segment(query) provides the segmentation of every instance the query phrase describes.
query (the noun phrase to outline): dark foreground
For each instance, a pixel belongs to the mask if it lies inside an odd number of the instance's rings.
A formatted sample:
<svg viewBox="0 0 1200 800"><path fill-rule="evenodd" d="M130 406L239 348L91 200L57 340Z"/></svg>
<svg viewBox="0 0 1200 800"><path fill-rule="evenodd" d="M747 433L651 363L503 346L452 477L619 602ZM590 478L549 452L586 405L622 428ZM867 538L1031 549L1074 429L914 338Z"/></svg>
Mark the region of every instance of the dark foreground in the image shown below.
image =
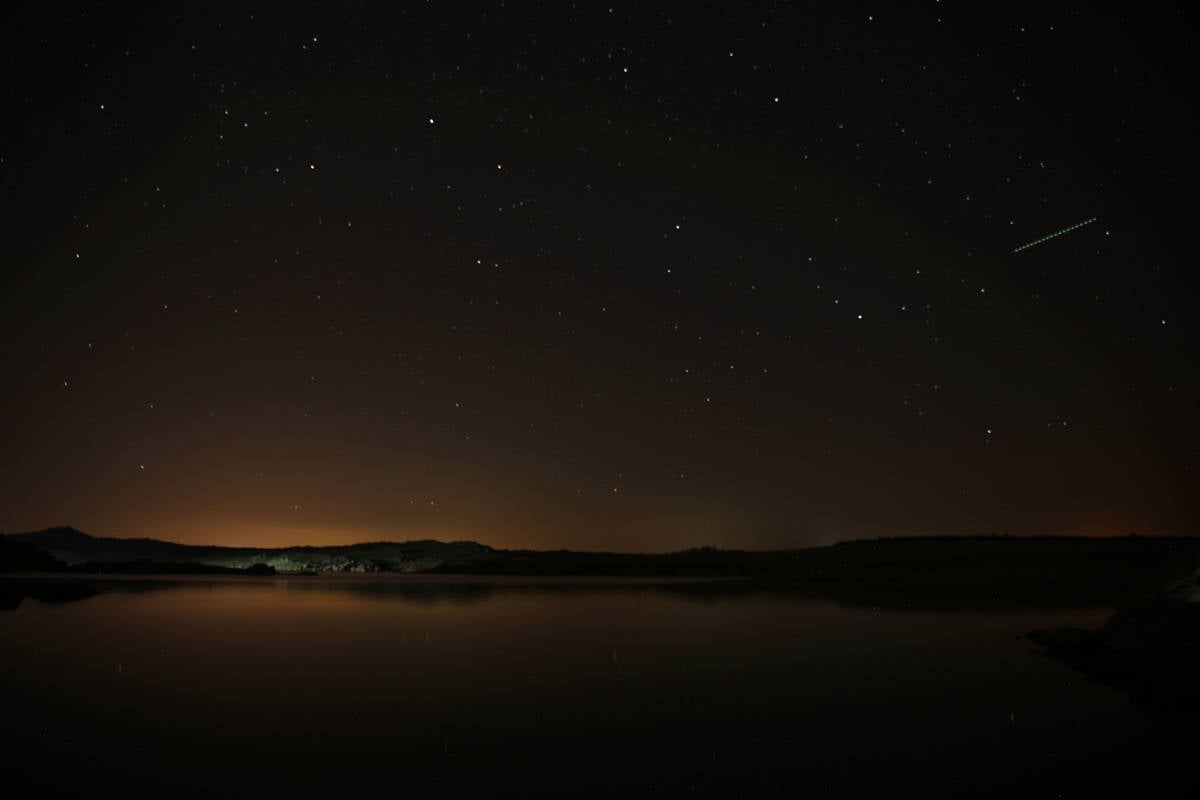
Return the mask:
<svg viewBox="0 0 1200 800"><path fill-rule="evenodd" d="M0 771L4 787L33 787L33 796L338 796L379 793L450 796L758 797L931 796L1148 796L1191 791L1197 745L1200 605L1169 598L1195 596L1197 539L908 539L769 553L700 550L661 555L495 552L471 563L473 576L444 574L450 565L425 561L421 574L322 572L304 576L187 561L168 562L174 575L144 574L155 562L95 559L67 564L30 542L4 538L0 552L19 572L0 579ZM423 560L434 557L441 543L361 547L407 547ZM73 536L74 546L104 547Z"/></svg>
<svg viewBox="0 0 1200 800"><path fill-rule="evenodd" d="M1144 796L1175 792L1192 777L1197 741L1191 729L1160 717L1125 686L1093 680L1072 666L1046 657L1022 635L1034 629L1100 630L1114 608L976 609L971 593L957 609L947 596L940 611L837 603L788 588L743 581L707 583L564 582L420 576L109 578L59 577L6 582L24 587L10 613L0 613L0 770L7 787L32 786L20 796L341 796L382 794L419 796L794 797L875 796Z"/></svg>

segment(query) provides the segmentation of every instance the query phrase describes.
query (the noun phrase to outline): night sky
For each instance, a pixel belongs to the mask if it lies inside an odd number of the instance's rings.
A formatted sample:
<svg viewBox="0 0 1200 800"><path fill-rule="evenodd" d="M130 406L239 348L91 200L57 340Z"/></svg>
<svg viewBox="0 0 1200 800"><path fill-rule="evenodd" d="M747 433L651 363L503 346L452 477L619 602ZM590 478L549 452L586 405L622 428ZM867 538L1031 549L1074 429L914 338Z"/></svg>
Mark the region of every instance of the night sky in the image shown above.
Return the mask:
<svg viewBox="0 0 1200 800"><path fill-rule="evenodd" d="M895 534L1196 534L1198 439L1194 272L1196 99L1192 83L1194 19L1132 3L1117 17L1084 8L937 2L817 7L783 4L449 3L91 5L79 9L41 2L5 14L0 346L0 531L69 524L94 534L235 545L331 544L383 539L472 539L494 546L659 551L695 546L792 547ZM1094 217L1097 221L1018 253L1018 246Z"/></svg>

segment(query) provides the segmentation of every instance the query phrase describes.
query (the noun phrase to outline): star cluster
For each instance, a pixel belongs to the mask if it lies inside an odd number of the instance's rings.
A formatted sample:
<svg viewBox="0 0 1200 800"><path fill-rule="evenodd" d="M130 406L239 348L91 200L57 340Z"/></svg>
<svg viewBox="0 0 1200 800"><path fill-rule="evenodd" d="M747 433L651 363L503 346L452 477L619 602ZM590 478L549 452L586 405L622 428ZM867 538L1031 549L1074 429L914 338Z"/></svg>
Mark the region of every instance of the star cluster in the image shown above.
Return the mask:
<svg viewBox="0 0 1200 800"><path fill-rule="evenodd" d="M1188 533L1194 530L1196 343L1189 303L1191 147L1196 117L1187 19L1179 14L1111 17L1092 12L926 2L909 8L730 4L720 9L635 3L365 4L334 13L327 5L179 4L147 10L27 8L10 19L0 193L8 210L0 298L4 413L0 420L0 529L69 524L98 533L230 544L334 543L368 539L469 538L500 546L664 550L690 546L789 547L858 537L929 533ZM1013 248L1092 216L1097 222L1019 253Z"/></svg>

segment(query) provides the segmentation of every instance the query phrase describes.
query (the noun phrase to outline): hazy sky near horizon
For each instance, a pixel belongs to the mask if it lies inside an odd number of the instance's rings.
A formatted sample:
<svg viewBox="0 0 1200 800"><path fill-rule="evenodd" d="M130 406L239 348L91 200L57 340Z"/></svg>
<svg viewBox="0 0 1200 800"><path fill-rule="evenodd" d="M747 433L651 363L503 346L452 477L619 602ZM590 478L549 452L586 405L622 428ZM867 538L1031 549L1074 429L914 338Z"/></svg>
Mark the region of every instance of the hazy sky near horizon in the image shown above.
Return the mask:
<svg viewBox="0 0 1200 800"><path fill-rule="evenodd" d="M232 545L325 544L377 539L471 539L498 546L662 551L692 546L792 547L872 536L975 533L1048 534L1195 533L1198 442L1194 259L1194 21L1171 8L1126 7L1124 16L1006 4L861 5L572 3L285 4L179 4L148 8L33 4L6 13L5 116L0 162L5 267L0 273L0 531L72 525L89 533ZM1017 247L1094 217L1096 221L1017 253Z"/></svg>

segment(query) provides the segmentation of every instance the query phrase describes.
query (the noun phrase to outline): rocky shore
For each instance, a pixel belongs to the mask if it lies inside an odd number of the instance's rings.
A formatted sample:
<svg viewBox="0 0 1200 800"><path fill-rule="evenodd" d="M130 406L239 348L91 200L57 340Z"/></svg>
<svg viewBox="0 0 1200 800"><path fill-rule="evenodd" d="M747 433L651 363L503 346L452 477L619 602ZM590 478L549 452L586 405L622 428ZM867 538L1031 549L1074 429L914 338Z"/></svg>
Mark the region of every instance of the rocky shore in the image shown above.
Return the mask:
<svg viewBox="0 0 1200 800"><path fill-rule="evenodd" d="M1191 731L1200 715L1200 572L1200 568L1193 574L1173 582L1158 596L1140 604L1121 608L1098 631L1069 628L1031 631L1025 638L1044 648L1046 655L1068 664L1094 679L1128 689L1134 702L1156 717L1186 732Z"/></svg>

